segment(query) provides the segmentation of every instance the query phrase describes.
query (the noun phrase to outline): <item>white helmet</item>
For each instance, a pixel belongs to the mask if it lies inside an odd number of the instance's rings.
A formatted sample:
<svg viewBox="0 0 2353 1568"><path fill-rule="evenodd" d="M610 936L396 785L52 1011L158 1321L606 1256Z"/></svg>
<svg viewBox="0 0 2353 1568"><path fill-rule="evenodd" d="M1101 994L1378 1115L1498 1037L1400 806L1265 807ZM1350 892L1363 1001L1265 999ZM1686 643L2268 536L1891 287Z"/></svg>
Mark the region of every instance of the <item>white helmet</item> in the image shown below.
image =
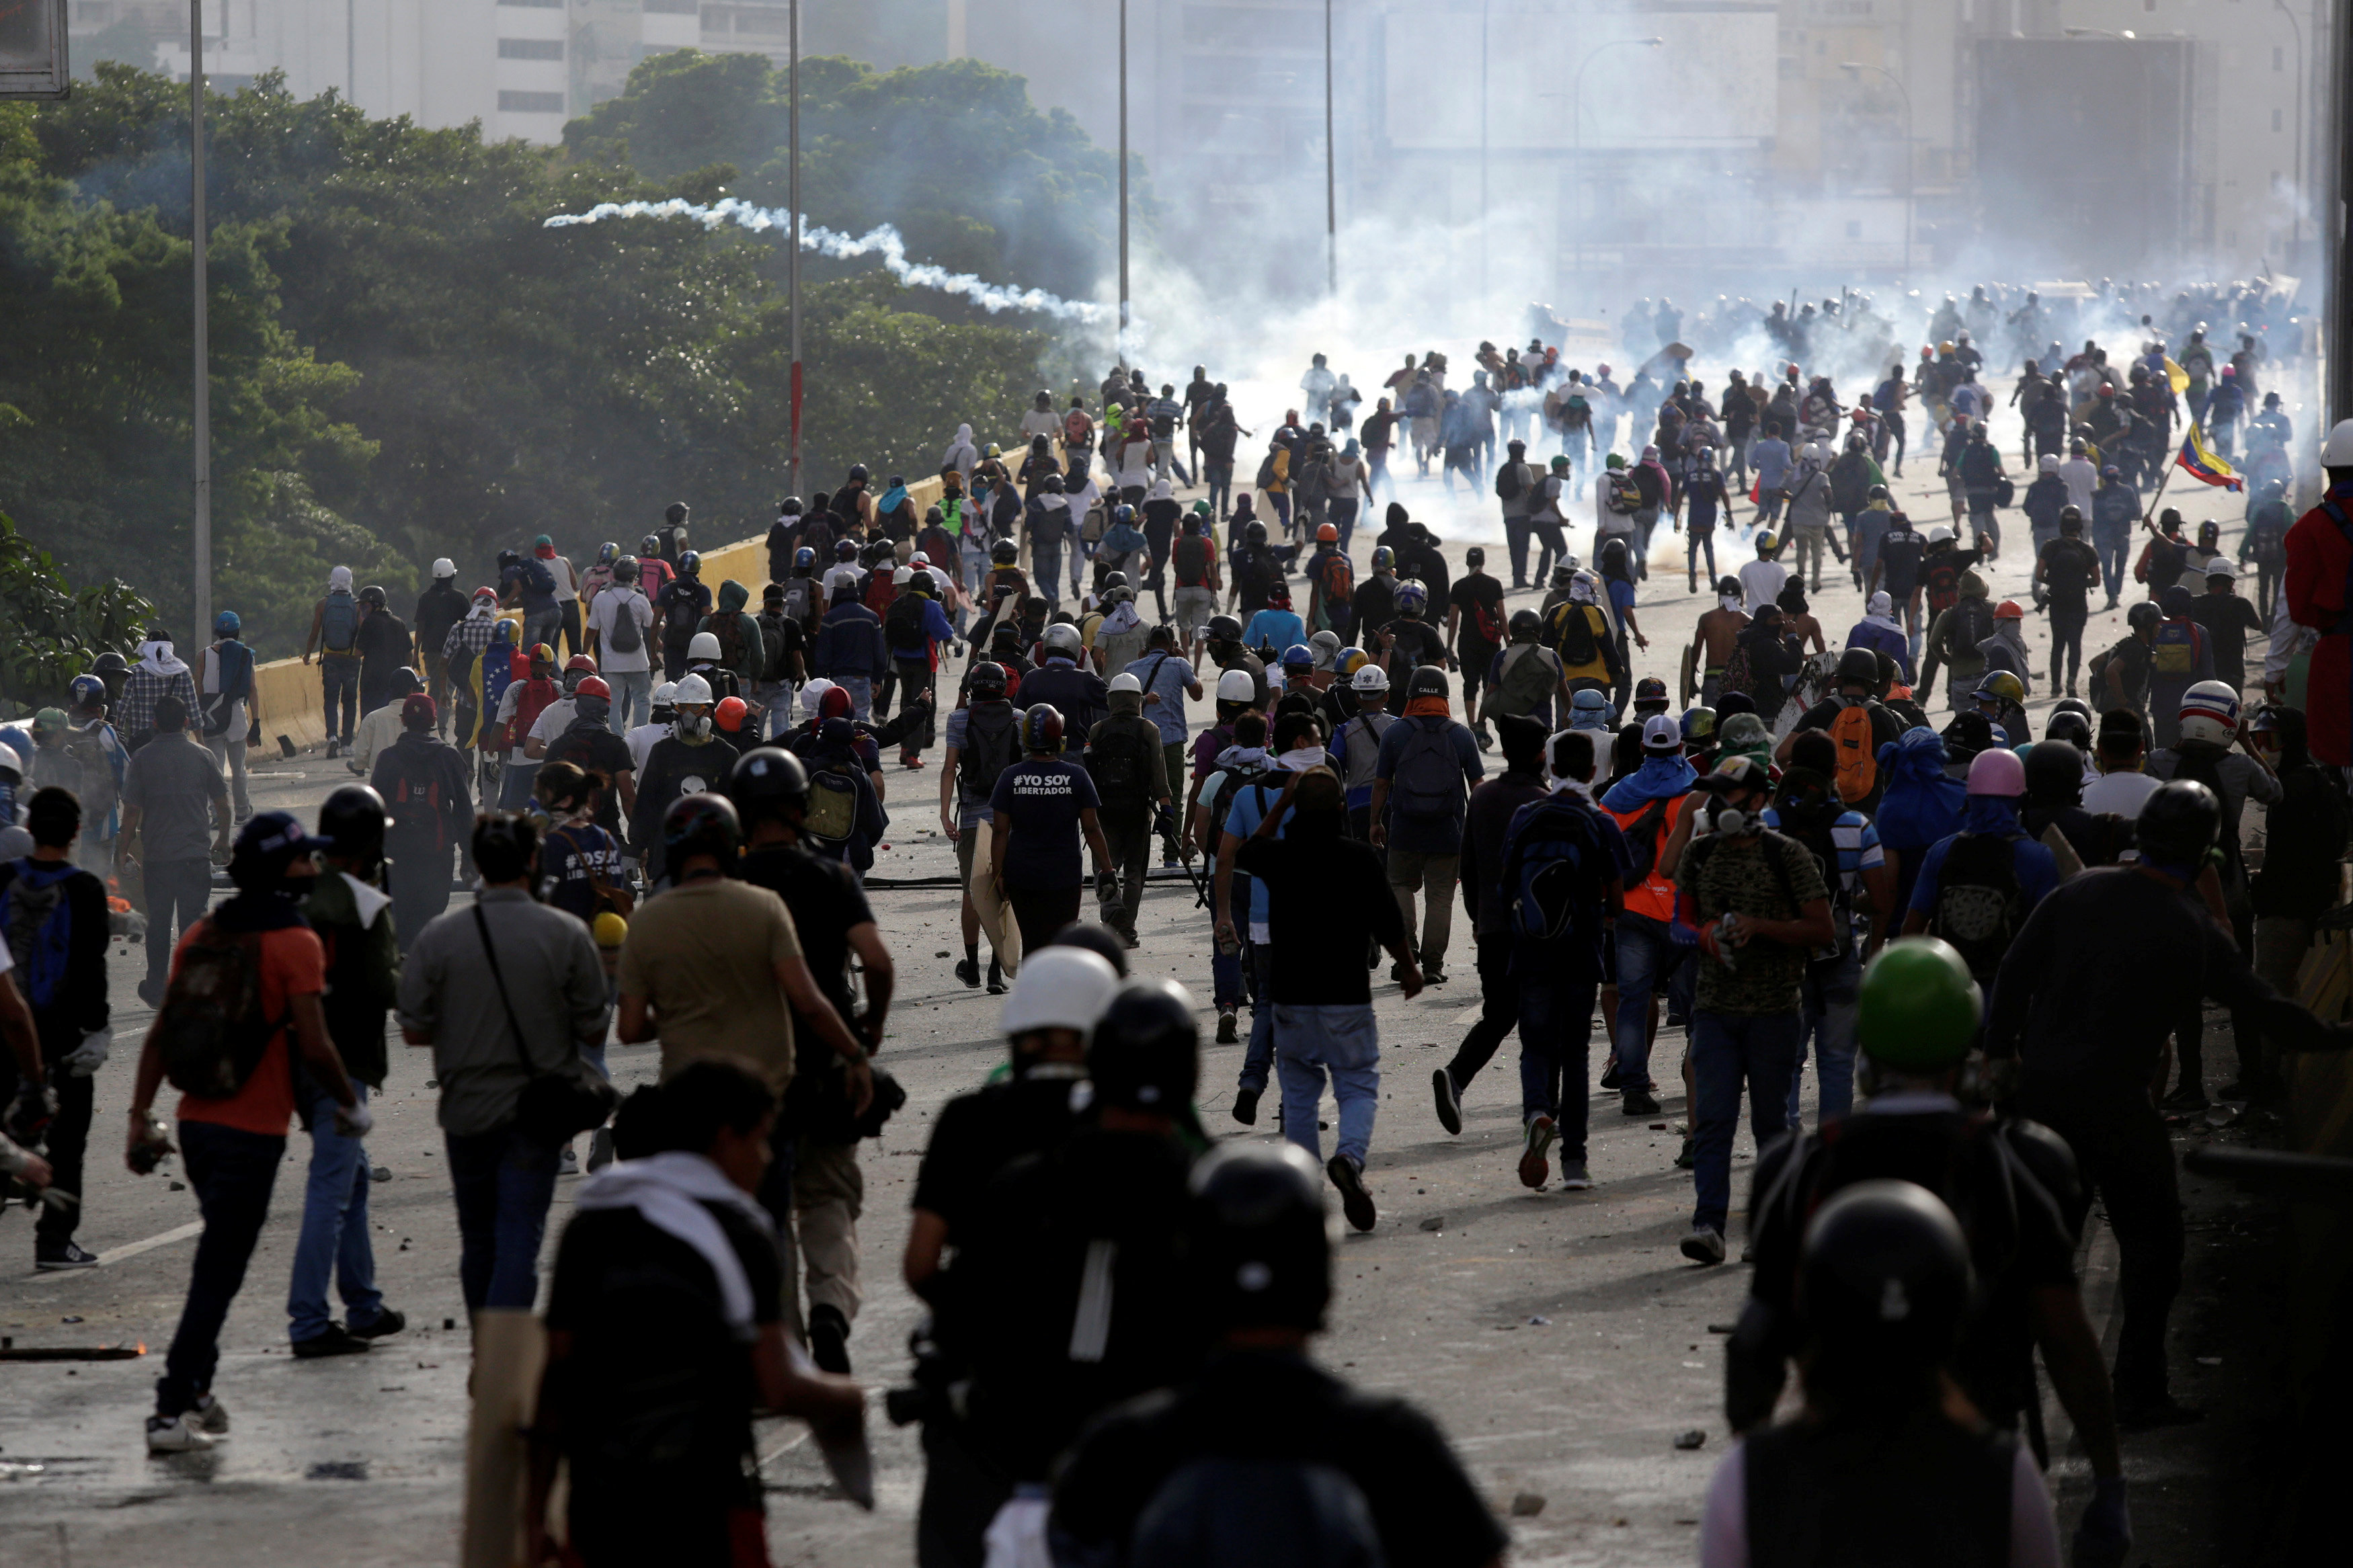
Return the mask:
<svg viewBox="0 0 2353 1568"><path fill-rule="evenodd" d="M1000 1027L1008 1037L1046 1027L1070 1028L1088 1036L1119 989L1120 982L1110 963L1098 953L1080 947L1050 946L1026 955L1003 1006Z"/></svg>
<svg viewBox="0 0 2353 1568"><path fill-rule="evenodd" d="M894 571L892 580L895 586L903 586L912 582L915 574L913 566L901 566Z"/></svg>
<svg viewBox="0 0 2353 1568"><path fill-rule="evenodd" d="M695 634L689 645L687 657L691 660L706 660L716 661L722 658L722 648L715 633L706 631Z"/></svg>
<svg viewBox="0 0 2353 1568"><path fill-rule="evenodd" d="M818 715L824 695L837 684L820 676L810 680L802 688L801 698L805 712L813 719Z"/></svg>
<svg viewBox="0 0 2353 1568"><path fill-rule="evenodd" d="M928 568L932 564L926 552L918 550L911 556L909 563L912 567Z"/></svg>
<svg viewBox="0 0 2353 1568"><path fill-rule="evenodd" d="M2195 683L2184 694L2179 714L2180 740L2227 748L2236 737L2241 709L2240 696L2229 684L2216 679Z"/></svg>
<svg viewBox="0 0 2353 1568"><path fill-rule="evenodd" d="M1143 688L1137 677L1131 672L1124 671L1109 681L1108 691L1113 694L1128 693L1142 694Z"/></svg>
<svg viewBox="0 0 2353 1568"><path fill-rule="evenodd" d="M1325 629L1314 633L1308 640L1310 647L1314 650L1314 668L1318 670L1328 670L1334 668L1343 645L1337 633Z"/></svg>
<svg viewBox="0 0 2353 1568"><path fill-rule="evenodd" d="M444 557L434 560L430 569L430 576L437 580L455 578L457 570L453 562L448 558Z"/></svg>
<svg viewBox="0 0 2353 1568"><path fill-rule="evenodd" d="M2055 473L2060 466L2060 459L2055 453L2046 453L2038 458L2038 471L2043 473Z"/></svg>
<svg viewBox="0 0 2353 1568"><path fill-rule="evenodd" d="M1368 662L1357 668L1352 679L1353 688L1359 692L1386 691L1389 689L1389 679L1384 668L1377 663Z"/></svg>
<svg viewBox="0 0 2353 1568"><path fill-rule="evenodd" d="M677 707L691 705L711 705L713 701L712 690L708 681L701 675L690 674L676 683L672 691L671 703Z"/></svg>
<svg viewBox="0 0 2353 1568"><path fill-rule="evenodd" d="M1045 652L1050 655L1059 655L1075 660L1081 656L1082 646L1081 636L1076 626L1067 623L1059 623L1046 627L1041 640Z"/></svg>
<svg viewBox="0 0 2353 1568"><path fill-rule="evenodd" d="M1215 700L1221 703L1227 702L1253 703L1257 699L1257 685L1248 670L1229 669L1219 677Z"/></svg>
<svg viewBox="0 0 2353 1568"><path fill-rule="evenodd" d="M649 700L650 707L657 709L673 705L677 684L673 682L664 682L652 690Z"/></svg>
<svg viewBox="0 0 2353 1568"><path fill-rule="evenodd" d="M1955 537L1954 531L1950 527L1939 525L1930 529L1926 536L1926 542L1931 543L1952 541Z"/></svg>
<svg viewBox="0 0 2353 1568"><path fill-rule="evenodd" d="M2332 428L2325 441L2321 454L2321 461L2324 468L2353 467L2353 419L2339 420Z"/></svg>

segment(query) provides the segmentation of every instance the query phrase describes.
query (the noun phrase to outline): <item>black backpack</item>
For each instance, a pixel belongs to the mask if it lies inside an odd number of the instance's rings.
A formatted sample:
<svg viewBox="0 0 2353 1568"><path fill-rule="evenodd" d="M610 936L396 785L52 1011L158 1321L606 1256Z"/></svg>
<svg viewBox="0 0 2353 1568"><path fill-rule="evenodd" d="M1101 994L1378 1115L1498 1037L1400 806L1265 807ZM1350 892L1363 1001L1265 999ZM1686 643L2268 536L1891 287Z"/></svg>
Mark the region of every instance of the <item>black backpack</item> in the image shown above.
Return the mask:
<svg viewBox="0 0 2353 1568"><path fill-rule="evenodd" d="M1594 662L1599 653L1599 643L1585 605L1570 600L1560 607L1560 630L1557 651L1566 667L1577 668Z"/></svg>
<svg viewBox="0 0 2353 1568"><path fill-rule="evenodd" d="M1516 500L1527 492L1530 487L1529 469L1526 464L1515 461L1504 464L1498 471L1495 481L1495 492L1499 499L1509 500Z"/></svg>
<svg viewBox="0 0 2353 1568"><path fill-rule="evenodd" d="M1404 819L1429 822L1449 821L1458 816L1466 784L1455 743L1451 723L1433 727L1419 724L1401 745L1394 773L1390 799L1394 811Z"/></svg>
<svg viewBox="0 0 2353 1568"><path fill-rule="evenodd" d="M1960 647L1973 651L1979 643L1994 636L1998 624L1990 607L1983 598L1961 598L1951 607Z"/></svg>
<svg viewBox="0 0 2353 1568"><path fill-rule="evenodd" d="M1622 826L1622 832L1632 863L1625 877L1625 886L1630 889L1648 880L1656 868L1658 856L1667 833L1665 822L1672 802L1683 797L1655 797L1629 823Z"/></svg>
<svg viewBox="0 0 2353 1568"><path fill-rule="evenodd" d="M1382 1568L1386 1561L1367 1500L1352 1479L1331 1466L1283 1459L1204 1457L1181 1466L1163 1482L1137 1516L1125 1559L1132 1568L1191 1568L1209 1563L1223 1568Z"/></svg>
<svg viewBox="0 0 2353 1568"><path fill-rule="evenodd" d="M608 641L611 651L618 653L636 653L644 647L643 629L634 613L634 600L640 597L636 589L607 589L617 595L612 634Z"/></svg>
<svg viewBox="0 0 2353 1568"><path fill-rule="evenodd" d="M976 704L967 709L965 739L958 754L959 788L966 800L986 803L991 798L999 775L1020 758L1018 711L1008 703L1002 706Z"/></svg>
<svg viewBox="0 0 2353 1568"><path fill-rule="evenodd" d="M1084 763L1106 805L1133 808L1153 798L1153 781L1159 763L1156 728L1140 718L1134 722L1152 733L1149 742L1136 726L1109 721L1086 747Z"/></svg>
<svg viewBox="0 0 2353 1568"><path fill-rule="evenodd" d="M923 657L928 639L922 608L928 601L916 595L902 592L892 601L884 618L883 627L887 643L896 656L906 658Z"/></svg>
<svg viewBox="0 0 2353 1568"><path fill-rule="evenodd" d="M1955 837L1945 858L1926 931L1954 945L1981 985L1989 987L2005 952L2028 915L2026 900L2015 868L2013 846L2022 835L1998 835L1964 832Z"/></svg>
<svg viewBox="0 0 2353 1568"><path fill-rule="evenodd" d="M273 1020L265 1016L262 1000L262 934L227 932L207 918L184 941L154 1026L165 1076L175 1088L195 1097L219 1099L233 1096L245 1085L286 1023L284 1016Z"/></svg>

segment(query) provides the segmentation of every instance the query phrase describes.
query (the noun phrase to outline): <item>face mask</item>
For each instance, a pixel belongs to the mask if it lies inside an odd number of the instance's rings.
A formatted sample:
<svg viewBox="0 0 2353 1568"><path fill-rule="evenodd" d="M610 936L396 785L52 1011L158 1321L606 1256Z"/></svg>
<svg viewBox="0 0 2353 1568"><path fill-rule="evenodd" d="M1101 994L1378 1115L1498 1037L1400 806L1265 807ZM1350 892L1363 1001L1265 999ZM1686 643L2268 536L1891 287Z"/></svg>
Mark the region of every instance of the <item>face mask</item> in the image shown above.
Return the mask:
<svg viewBox="0 0 2353 1568"><path fill-rule="evenodd" d="M1739 595L1725 595L1719 597L1719 607L1726 611L1736 612L1742 609L1743 601Z"/></svg>
<svg viewBox="0 0 2353 1568"><path fill-rule="evenodd" d="M712 720L710 714L685 714L681 713L676 721L678 732L682 739L698 740L710 736L712 727Z"/></svg>
<svg viewBox="0 0 2353 1568"><path fill-rule="evenodd" d="M1713 803L1709 818L1712 830L1722 837L1750 837L1762 830L1761 816L1750 813L1726 797L1718 796Z"/></svg>
<svg viewBox="0 0 2353 1568"><path fill-rule="evenodd" d="M610 710L609 700L592 697L575 698L575 718L603 724L608 720Z"/></svg>

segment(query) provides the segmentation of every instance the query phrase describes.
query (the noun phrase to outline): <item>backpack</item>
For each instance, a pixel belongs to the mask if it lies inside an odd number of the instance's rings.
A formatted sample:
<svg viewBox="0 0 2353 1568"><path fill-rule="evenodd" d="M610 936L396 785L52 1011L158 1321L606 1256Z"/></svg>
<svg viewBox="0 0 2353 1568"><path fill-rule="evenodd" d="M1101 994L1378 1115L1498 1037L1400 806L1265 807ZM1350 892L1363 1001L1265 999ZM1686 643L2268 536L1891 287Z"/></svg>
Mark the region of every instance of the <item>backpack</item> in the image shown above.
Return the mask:
<svg viewBox="0 0 2353 1568"><path fill-rule="evenodd" d="M639 652L644 647L643 630L635 615L632 601L637 596L634 590L617 592L611 635L608 640L612 652L628 654Z"/></svg>
<svg viewBox="0 0 2353 1568"><path fill-rule="evenodd" d="M1270 490L1279 484L1280 478L1276 471L1274 452L1270 451L1261 460L1255 476L1254 488L1260 490Z"/></svg>
<svg viewBox="0 0 2353 1568"><path fill-rule="evenodd" d="M855 830L859 816L856 781L847 770L853 764L838 760L822 765L810 773L803 831L825 847L838 851L849 842Z"/></svg>
<svg viewBox="0 0 2353 1568"><path fill-rule="evenodd" d="M1066 414L1063 423L1065 447L1073 449L1084 448L1092 437L1092 422L1090 416L1079 410L1074 409Z"/></svg>
<svg viewBox="0 0 2353 1568"><path fill-rule="evenodd" d="M1845 954L1852 941L1854 925L1852 895L1840 871L1839 854L1829 825L1810 825L1793 802L1781 802L1775 806L1779 836L1803 846L1813 856L1824 887L1829 889L1835 935L1831 948L1811 950L1810 959L1834 958ZM1777 856L1769 858L1784 897L1794 909L1798 903L1784 864Z"/></svg>
<svg viewBox="0 0 2353 1568"><path fill-rule="evenodd" d="M807 577L795 576L784 582L784 612L787 618L799 622L806 626L810 617L813 580ZM617 639L615 647L620 647Z"/></svg>
<svg viewBox="0 0 2353 1568"><path fill-rule="evenodd" d="M1125 1561L1136 1568L1182 1568L1213 1563L1223 1568L1381 1568L1385 1559L1368 1502L1354 1480L1333 1466L1274 1458L1199 1458L1178 1468L1164 1481L1136 1517Z"/></svg>
<svg viewBox="0 0 2353 1568"><path fill-rule="evenodd" d="M1505 465L1498 471L1495 482L1495 493L1500 500L1516 500L1526 494L1533 483L1527 465L1522 462L1512 462Z"/></svg>
<svg viewBox="0 0 2353 1568"><path fill-rule="evenodd" d="M1526 716L1537 710L1558 690L1560 668L1545 658L1546 650L1535 644L1517 645L1504 651L1500 679L1488 703L1486 711L1500 716Z"/></svg>
<svg viewBox="0 0 2353 1568"><path fill-rule="evenodd" d="M1576 803L1556 799L1537 804L1516 824L1504 850L1512 929L1516 938L1532 942L1554 942L1572 939L1590 939L1600 914L1597 881L1609 868L1592 814Z"/></svg>
<svg viewBox="0 0 2353 1568"><path fill-rule="evenodd" d="M1462 771L1455 748L1451 723L1434 728L1419 724L1402 745L1394 772L1391 798L1396 812L1407 819L1424 822L1451 821L1457 814L1465 788Z"/></svg>
<svg viewBox="0 0 2353 1568"><path fill-rule="evenodd" d="M396 779L385 805L392 834L409 837L415 843L425 829L431 829L430 850L437 853L448 849L447 823L438 769L434 770L429 777L414 777L404 771ZM397 758L405 756L403 749L396 745L386 752Z"/></svg>
<svg viewBox="0 0 2353 1568"><path fill-rule="evenodd" d="M1833 778L1839 798L1848 805L1855 805L1871 796L1877 785L1877 747L1869 703L1861 702L1843 708L1831 721L1829 732L1837 749L1838 763Z"/></svg>
<svg viewBox="0 0 2353 1568"><path fill-rule="evenodd" d="M1949 607L1957 632L1957 644L1965 650L1974 651L1979 643L1992 637L1997 629L1997 623L1989 605L1982 598L1957 599Z"/></svg>
<svg viewBox="0 0 2353 1568"><path fill-rule="evenodd" d="M1644 505L1641 487L1630 470L1611 470L1607 479L1606 504L1609 510L1622 515L1633 513Z"/></svg>
<svg viewBox="0 0 2353 1568"><path fill-rule="evenodd" d="M923 614L924 601L918 595L900 595L892 603L882 623L886 642L895 656L911 658L927 657L928 636Z"/></svg>
<svg viewBox="0 0 2353 1568"><path fill-rule="evenodd" d="M1320 582L1323 601L1327 605L1348 605L1353 599L1353 565L1346 555L1335 551L1324 556L1320 569Z"/></svg>
<svg viewBox="0 0 2353 1568"><path fill-rule="evenodd" d="M213 1100L233 1096L248 1081L286 1018L269 1019L263 1013L261 977L261 933L228 933L206 918L184 941L154 1026L166 1079L185 1093Z"/></svg>
<svg viewBox="0 0 2353 1568"><path fill-rule="evenodd" d="M1084 755L1085 765L1105 804L1132 807L1152 798L1152 783L1159 748L1156 727L1152 729L1153 740L1147 741L1135 728L1124 724L1107 728L1088 744ZM1149 721L1138 721L1148 727Z"/></svg>
<svg viewBox="0 0 2353 1568"><path fill-rule="evenodd" d="M1599 654L1598 640L1591 625L1591 617L1585 613L1588 607L1575 600L1562 605L1560 632L1556 647L1564 665L1569 668L1581 668L1595 661Z"/></svg>
<svg viewBox="0 0 2353 1568"><path fill-rule="evenodd" d="M1925 565L1920 575L1932 615L1951 607L1957 602L1960 569L1947 557Z"/></svg>
<svg viewBox="0 0 2353 1568"><path fill-rule="evenodd" d="M863 596L864 606L880 616L887 613L898 596L892 572L877 568L870 571Z"/></svg>
<svg viewBox="0 0 2353 1568"><path fill-rule="evenodd" d="M1979 984L1989 985L2006 951L2027 916L2026 900L2015 869L2013 845L2017 837L1963 832L1955 837L1945 858L1926 931L1957 947Z"/></svg>
<svg viewBox="0 0 2353 1568"><path fill-rule="evenodd" d="M1630 888L1650 880L1656 870L1659 852L1667 835L1666 822L1673 801L1683 797L1661 797L1655 798L1621 828L1632 862L1626 875L1626 885Z"/></svg>
<svg viewBox="0 0 2353 1568"><path fill-rule="evenodd" d="M1000 714L976 705L967 709L965 740L958 755L958 784L966 801L988 802L1000 774L1019 758L1017 710L1008 703ZM985 713L993 722L982 722Z"/></svg>
<svg viewBox="0 0 2353 1568"><path fill-rule="evenodd" d="M718 641L721 652L720 664L731 670L739 670L742 667L746 648L741 613L723 611L711 616L711 628Z"/></svg>
<svg viewBox="0 0 2353 1568"><path fill-rule="evenodd" d="M336 653L354 652L358 617L355 599L350 590L338 588L328 593L322 607L321 621L322 645L326 650Z"/></svg>
<svg viewBox="0 0 2353 1568"><path fill-rule="evenodd" d="M1187 536L1176 541L1173 550L1177 585L1181 587L1197 587L1206 585L1208 567L1214 557L1212 546L1207 539L1197 536Z"/></svg>
<svg viewBox="0 0 2353 1568"><path fill-rule="evenodd" d="M1472 616L1472 627L1480 639L1491 646L1501 647L1507 643L1506 628L1501 614L1501 602L1491 603L1474 599Z"/></svg>
<svg viewBox="0 0 2353 1568"><path fill-rule="evenodd" d="M72 939L71 910L66 886L75 868L70 863L51 868L27 858L13 862L13 877L0 896L0 934L4 934L15 967L16 983L36 1012L54 1005L65 984Z"/></svg>
<svg viewBox="0 0 2353 1568"><path fill-rule="evenodd" d="M2188 621L2172 620L2161 623L2150 647L2150 668L2153 676L2187 679L2194 672L2197 644L2197 627Z"/></svg>

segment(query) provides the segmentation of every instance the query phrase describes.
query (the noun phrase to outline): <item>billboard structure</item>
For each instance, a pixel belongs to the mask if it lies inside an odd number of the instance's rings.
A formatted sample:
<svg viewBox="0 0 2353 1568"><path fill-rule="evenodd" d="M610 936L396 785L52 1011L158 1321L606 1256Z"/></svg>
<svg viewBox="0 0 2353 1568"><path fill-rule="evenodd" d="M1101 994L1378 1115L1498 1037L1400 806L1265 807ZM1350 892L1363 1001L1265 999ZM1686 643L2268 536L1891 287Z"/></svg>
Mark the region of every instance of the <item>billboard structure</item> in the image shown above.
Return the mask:
<svg viewBox="0 0 2353 1568"><path fill-rule="evenodd" d="M0 99L60 99L69 95L69 79L67 47L67 0L0 0Z"/></svg>

